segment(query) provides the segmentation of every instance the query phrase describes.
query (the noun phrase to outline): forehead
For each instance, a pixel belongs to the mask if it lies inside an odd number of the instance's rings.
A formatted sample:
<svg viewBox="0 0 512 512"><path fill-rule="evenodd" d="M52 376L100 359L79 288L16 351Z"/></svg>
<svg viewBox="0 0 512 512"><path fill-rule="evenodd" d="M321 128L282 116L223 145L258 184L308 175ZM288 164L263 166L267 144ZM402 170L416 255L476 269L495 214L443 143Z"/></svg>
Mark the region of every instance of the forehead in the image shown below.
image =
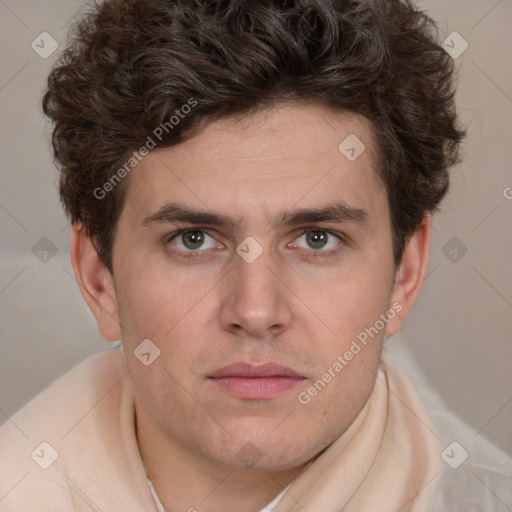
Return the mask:
<svg viewBox="0 0 512 512"><path fill-rule="evenodd" d="M385 192L376 170L375 143L370 121L357 114L335 111L319 105L280 105L250 115L223 119L209 123L199 133L177 146L154 150L137 165L129 177L125 206L140 219L147 216L171 201L178 199L183 203L202 209L220 210L227 215L239 214L236 222L241 226L245 217L257 209L269 219L276 218L274 214L292 207L315 207L340 200L362 209L373 210L382 208Z"/></svg>

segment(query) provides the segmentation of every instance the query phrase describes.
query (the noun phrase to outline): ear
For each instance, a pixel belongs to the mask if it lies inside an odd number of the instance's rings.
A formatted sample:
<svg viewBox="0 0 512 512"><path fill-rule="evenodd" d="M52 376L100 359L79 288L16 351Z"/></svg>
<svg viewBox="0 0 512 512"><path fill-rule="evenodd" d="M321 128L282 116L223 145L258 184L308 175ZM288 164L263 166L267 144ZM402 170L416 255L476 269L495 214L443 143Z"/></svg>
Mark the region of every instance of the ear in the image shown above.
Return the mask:
<svg viewBox="0 0 512 512"><path fill-rule="evenodd" d="M112 276L98 255L95 246L87 235L85 229L81 223L77 223L72 226L70 254L75 277L83 297L96 320L100 331L104 338L110 341L120 340L121 336L115 290Z"/></svg>
<svg viewBox="0 0 512 512"><path fill-rule="evenodd" d="M412 308L420 291L427 270L431 233L432 221L432 217L430 213L426 213L421 224L409 240L406 246L400 266L395 275L395 283L391 295L391 304L397 303L395 310L397 313L395 317L388 322L386 330L387 335L395 334L399 330ZM397 305L401 304L401 310Z"/></svg>

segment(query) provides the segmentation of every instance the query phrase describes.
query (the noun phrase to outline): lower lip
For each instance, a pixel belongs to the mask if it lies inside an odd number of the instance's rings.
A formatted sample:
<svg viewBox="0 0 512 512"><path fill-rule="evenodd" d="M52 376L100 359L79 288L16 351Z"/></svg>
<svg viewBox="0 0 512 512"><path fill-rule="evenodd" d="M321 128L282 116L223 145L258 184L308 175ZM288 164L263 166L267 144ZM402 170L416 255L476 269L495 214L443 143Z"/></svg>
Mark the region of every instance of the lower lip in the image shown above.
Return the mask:
<svg viewBox="0 0 512 512"><path fill-rule="evenodd" d="M274 377L249 378L237 377L232 377L210 378L210 381L219 388L236 397L248 399L264 399L271 398L281 393L292 389L305 379L301 377L274 376Z"/></svg>

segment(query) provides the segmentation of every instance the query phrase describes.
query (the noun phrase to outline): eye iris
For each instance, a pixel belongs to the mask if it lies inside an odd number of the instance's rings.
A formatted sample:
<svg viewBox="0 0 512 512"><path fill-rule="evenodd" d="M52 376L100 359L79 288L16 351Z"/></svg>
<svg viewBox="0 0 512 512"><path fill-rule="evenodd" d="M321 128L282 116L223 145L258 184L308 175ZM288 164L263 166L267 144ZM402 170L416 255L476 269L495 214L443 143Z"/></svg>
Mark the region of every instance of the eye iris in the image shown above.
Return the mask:
<svg viewBox="0 0 512 512"><path fill-rule="evenodd" d="M199 230L193 230L182 234L182 239L186 247L192 250L200 248L204 242L204 233ZM307 243L312 247L318 249L323 247L326 245L328 237L324 231L319 231L313 230L306 233Z"/></svg>
<svg viewBox="0 0 512 512"><path fill-rule="evenodd" d="M204 240L204 232L197 230L189 231L183 234L182 237L185 246L190 249L197 249L203 244Z"/></svg>
<svg viewBox="0 0 512 512"><path fill-rule="evenodd" d="M314 248L320 248L324 247L327 242L327 236L325 232L323 231L309 231L306 235L308 244Z"/></svg>

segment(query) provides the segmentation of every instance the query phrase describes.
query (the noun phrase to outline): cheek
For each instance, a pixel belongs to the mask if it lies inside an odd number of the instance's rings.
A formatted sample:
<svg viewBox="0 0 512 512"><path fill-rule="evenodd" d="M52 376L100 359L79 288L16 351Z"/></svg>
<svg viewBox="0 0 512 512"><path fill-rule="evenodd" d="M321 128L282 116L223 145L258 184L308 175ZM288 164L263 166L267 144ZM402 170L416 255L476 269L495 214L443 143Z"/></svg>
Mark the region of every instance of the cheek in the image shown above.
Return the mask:
<svg viewBox="0 0 512 512"><path fill-rule="evenodd" d="M199 400L195 399L192 393L188 390L189 386L187 381L183 380L183 376L176 374L175 368L168 368L164 353L149 366L144 366L134 357L127 357L127 364L136 394L136 402L143 413L144 418L165 431L166 435L177 436L185 439L190 433L205 424L204 412Z"/></svg>
<svg viewBox="0 0 512 512"><path fill-rule="evenodd" d="M146 338L163 340L173 336L180 326L190 321L190 314L198 307L208 289L208 282L192 282L190 279L186 280L181 276L171 272L160 265L155 265L148 261L141 269L127 269L120 278L124 284L121 292L118 296L118 307L120 320L125 328L125 337L134 340Z"/></svg>
<svg viewBox="0 0 512 512"><path fill-rule="evenodd" d="M206 282L194 287L182 282L155 266L149 264L139 272L133 270L125 274L124 279L125 286L118 298L118 306L119 316L123 329L122 341L127 362L137 388L143 393L148 390L146 398L157 405L159 401L167 403L166 395L179 393L180 383L184 384L192 378L191 371L198 356L208 342L205 315L203 298L209 287Z"/></svg>
<svg viewBox="0 0 512 512"><path fill-rule="evenodd" d="M313 416L325 418L326 422L344 424L348 420L352 420L362 407L373 389L387 324L381 317L390 311L389 298L390 282L388 278L388 269L383 265L365 265L347 272L339 272L329 278L329 283L308 294L311 306L322 320L318 327L323 334L316 336L314 351L320 363L318 373L299 401Z"/></svg>
<svg viewBox="0 0 512 512"><path fill-rule="evenodd" d="M326 276L326 279L314 288L310 286L304 301L316 315L320 324L319 328L325 337L327 346L334 346L338 351L368 328L374 325L379 320L379 316L388 310L391 284L387 276L388 272L386 268L373 269L366 267L362 269L353 269ZM329 337L334 343L328 343Z"/></svg>

